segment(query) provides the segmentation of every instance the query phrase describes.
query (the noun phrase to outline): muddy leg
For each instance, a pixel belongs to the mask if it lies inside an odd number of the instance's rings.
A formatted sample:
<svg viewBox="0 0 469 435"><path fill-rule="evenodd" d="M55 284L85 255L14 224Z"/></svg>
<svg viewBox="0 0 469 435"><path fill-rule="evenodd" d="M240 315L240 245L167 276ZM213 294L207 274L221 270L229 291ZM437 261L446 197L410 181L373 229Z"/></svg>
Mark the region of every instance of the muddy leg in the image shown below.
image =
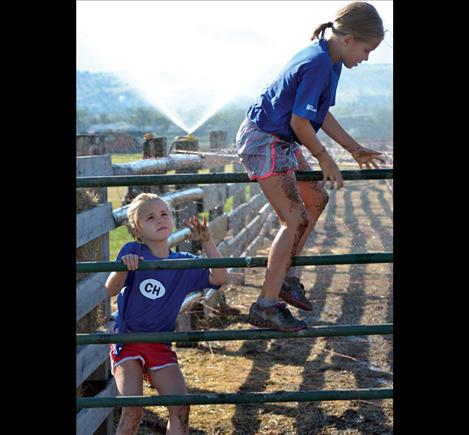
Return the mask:
<svg viewBox="0 0 469 435"><path fill-rule="evenodd" d="M293 257L296 253L301 242L302 237L309 225L309 219L308 214L303 204L294 173L273 176L263 180L259 180L259 184L264 194L271 204L281 222L281 227L272 244L269 254L265 279L261 293L261 297L268 299L277 299L283 282Z"/></svg>
<svg viewBox="0 0 469 435"><path fill-rule="evenodd" d="M307 211L309 219L309 223L297 245L295 256L301 255L305 244L309 237L319 217L327 204L329 197L326 191L320 182L314 181L298 181L298 186L302 200ZM303 171L310 171L313 169L300 150L296 154L298 165L298 170ZM301 277L301 269L294 266L289 268L287 275L289 277Z"/></svg>
<svg viewBox="0 0 469 435"><path fill-rule="evenodd" d="M298 182L299 187L302 200L307 211L309 219L309 223L297 245L297 249L295 253L296 256L301 255L303 248L315 225L326 206L329 200L329 195L321 184L316 181Z"/></svg>
<svg viewBox="0 0 469 435"><path fill-rule="evenodd" d="M150 370L149 375L152 384L157 390L160 395L180 395L187 394L187 391L183 375L178 365L172 365L156 370ZM166 435L187 435L189 432L189 418L190 406L186 405L181 405L177 406L168 406L169 417Z"/></svg>
<svg viewBox="0 0 469 435"><path fill-rule="evenodd" d="M142 381L143 371L141 363L136 360L127 360L115 368L115 379L118 392L120 396L141 396L143 393L143 388ZM133 435L137 434L144 412L141 407L123 407L117 430L115 435Z"/></svg>

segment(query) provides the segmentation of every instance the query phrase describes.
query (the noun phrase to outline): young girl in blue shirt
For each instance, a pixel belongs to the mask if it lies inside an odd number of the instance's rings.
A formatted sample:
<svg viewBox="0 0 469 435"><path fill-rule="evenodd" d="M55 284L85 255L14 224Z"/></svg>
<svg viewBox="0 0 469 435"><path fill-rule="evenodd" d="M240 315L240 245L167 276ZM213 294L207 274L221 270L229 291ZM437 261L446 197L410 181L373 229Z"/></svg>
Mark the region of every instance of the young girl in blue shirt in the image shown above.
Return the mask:
<svg viewBox="0 0 469 435"><path fill-rule="evenodd" d="M357 162L360 168L378 168L377 161L384 163L380 153L364 147L355 141L340 125L328 109L335 104L336 90L342 67L351 68L368 59L369 55L384 39L383 21L374 7L366 2L353 2L340 9L332 22L321 24L315 30L311 39L316 41L296 54L265 89L248 110L246 118L240 126L236 139L238 155L250 178L256 180L281 221L281 227L271 246L264 283L258 299L251 306L248 319L252 325L286 331L296 331L308 327L305 321L294 318L282 300L303 310L312 310L312 305L304 294L304 288L295 267L291 267L292 257L300 255L307 239L328 201L328 195L323 186L329 181L331 187L343 188L343 178L335 162L318 139L316 134L320 128L330 137L349 152ZM323 180L296 182L295 170L308 171L312 170L302 153L303 146L317 159L323 174ZM331 29L330 38L325 38L326 29Z"/></svg>
<svg viewBox="0 0 469 435"><path fill-rule="evenodd" d="M186 295L191 292L206 288L218 289L227 282L227 270L222 268L206 269L151 270L136 271L140 260L150 260L184 258L196 258L195 255L185 252L174 252L169 249L168 239L173 229L173 222L170 209L167 203L156 195L149 193L142 193L133 200L128 209L128 226L136 241L125 244L117 256L129 269L125 272L111 272L105 285L110 296L118 295L118 315L116 321L116 328L118 333L174 331L176 324L176 318ZM143 394L142 378L145 373L148 382L161 394L187 394L184 378L178 364L176 355L170 345L162 343L130 343L122 345L114 344L110 346L111 367L119 394L125 396L139 396ZM200 243L208 258L222 257L211 237L205 219L202 223L195 217L185 222L192 232L192 240ZM169 416L167 433L182 435L188 433L189 406L168 406ZM143 409L139 407L123 407L116 435L135 434L143 417Z"/></svg>

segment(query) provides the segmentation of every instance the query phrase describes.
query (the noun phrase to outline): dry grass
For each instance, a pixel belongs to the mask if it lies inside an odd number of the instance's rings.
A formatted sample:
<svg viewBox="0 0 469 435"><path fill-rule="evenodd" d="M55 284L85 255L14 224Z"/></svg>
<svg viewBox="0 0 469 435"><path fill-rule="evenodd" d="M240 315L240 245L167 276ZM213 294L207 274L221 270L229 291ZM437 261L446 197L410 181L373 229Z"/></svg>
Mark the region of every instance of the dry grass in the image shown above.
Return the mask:
<svg viewBox="0 0 469 435"><path fill-rule="evenodd" d="M392 336L363 336L359 337L337 337L310 339L203 342L194 348L176 348L178 356L190 393L258 391L271 392L279 390L309 390L393 387ZM393 400L354 400L294 403L272 403L256 405L200 405L191 407L190 434L236 434L240 435L263 434L391 434L393 430ZM312 313L292 309L293 314L306 319L313 325L359 324L392 322L392 264L371 264L367 265L309 266L304 268L303 281L314 306ZM303 255L392 251L392 197L384 181L357 181L348 183L342 191L330 193L331 198ZM231 289L225 295L230 308L239 310L239 314L215 318L210 326L217 329L247 329L246 315L252 302L256 299L262 285L265 270L261 268L246 269L246 285ZM138 434L164 433L167 416L165 407L146 407L144 420ZM154 389L144 386L144 395L157 395ZM268 250L261 250L257 255L268 255ZM117 424L119 413L117 409L115 413Z"/></svg>

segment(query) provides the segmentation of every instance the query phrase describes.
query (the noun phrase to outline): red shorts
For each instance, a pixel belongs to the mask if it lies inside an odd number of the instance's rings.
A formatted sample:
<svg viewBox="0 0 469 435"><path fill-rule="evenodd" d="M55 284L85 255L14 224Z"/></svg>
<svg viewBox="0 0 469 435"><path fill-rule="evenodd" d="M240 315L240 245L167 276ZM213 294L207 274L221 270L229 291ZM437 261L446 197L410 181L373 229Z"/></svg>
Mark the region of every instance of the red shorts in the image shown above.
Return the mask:
<svg viewBox="0 0 469 435"><path fill-rule="evenodd" d="M155 370L173 365L178 365L177 357L174 351L172 351L169 345L161 343L126 343L123 346L119 356L114 355L115 346L114 344L110 344L111 371L113 375L116 367L126 360L139 360L142 364L144 371Z"/></svg>

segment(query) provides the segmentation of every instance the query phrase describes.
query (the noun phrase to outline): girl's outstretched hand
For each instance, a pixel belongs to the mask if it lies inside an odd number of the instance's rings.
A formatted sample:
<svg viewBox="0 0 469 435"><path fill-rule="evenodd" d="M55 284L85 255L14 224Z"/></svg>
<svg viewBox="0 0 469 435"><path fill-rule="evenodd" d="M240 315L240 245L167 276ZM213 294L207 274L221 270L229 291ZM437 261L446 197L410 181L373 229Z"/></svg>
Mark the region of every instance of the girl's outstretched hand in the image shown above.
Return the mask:
<svg viewBox="0 0 469 435"><path fill-rule="evenodd" d="M128 269L133 271L137 269L139 265L139 260L144 260L144 258L139 256L135 254L128 254L123 256L122 255L121 261L126 265Z"/></svg>
<svg viewBox="0 0 469 435"><path fill-rule="evenodd" d="M326 184L329 180L331 189L334 189L335 183L338 189L342 188L344 184L342 175L337 165L327 152L323 152L318 159L319 164L323 173L323 178L322 183L326 188L327 186Z"/></svg>
<svg viewBox="0 0 469 435"><path fill-rule="evenodd" d="M187 227L191 230L191 237L192 241L200 243L208 242L210 239L210 235L205 216L204 215L202 223L199 221L197 216L193 216L184 222Z"/></svg>
<svg viewBox="0 0 469 435"><path fill-rule="evenodd" d="M358 146L360 147L350 153L359 165L360 169L363 169L363 166L366 166L366 168L371 169L373 167L377 169L379 168L378 164L374 161L376 160L384 164L385 160L381 157L382 153L367 148L362 146Z"/></svg>

